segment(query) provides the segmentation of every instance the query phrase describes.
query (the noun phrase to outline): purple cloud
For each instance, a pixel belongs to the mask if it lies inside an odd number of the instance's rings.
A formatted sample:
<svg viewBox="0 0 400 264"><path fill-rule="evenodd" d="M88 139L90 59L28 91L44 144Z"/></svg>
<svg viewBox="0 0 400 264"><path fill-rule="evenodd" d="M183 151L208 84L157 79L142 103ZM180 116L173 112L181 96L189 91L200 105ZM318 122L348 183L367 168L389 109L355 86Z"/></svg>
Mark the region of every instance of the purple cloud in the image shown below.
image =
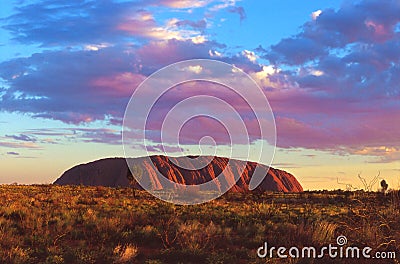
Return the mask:
<svg viewBox="0 0 400 264"><path fill-rule="evenodd" d="M185 20L181 20L176 22L175 24L178 26L183 27L188 26L192 28L202 30L206 29L207 23L205 19L202 19L197 21Z"/></svg>
<svg viewBox="0 0 400 264"><path fill-rule="evenodd" d="M370 156L380 156L379 162L389 162L399 157L399 143L400 127L394 120L400 120L400 68L399 64L400 54L400 36L395 27L400 23L400 3L396 1L385 1L368 0L355 3L348 3L338 10L322 10L315 20L305 23L300 33L290 38L281 41L269 49L264 57L275 63L275 68L290 69L280 71L269 78L270 84L266 88L268 97L277 118L278 146L286 148L307 148ZM286 80L283 87L281 80Z"/></svg>
<svg viewBox="0 0 400 264"><path fill-rule="evenodd" d="M11 138L18 141L35 142L38 140L34 137L29 136L27 135L21 134L19 135L8 135L4 136L7 138Z"/></svg>
<svg viewBox="0 0 400 264"><path fill-rule="evenodd" d="M107 119L108 116L121 117L130 94L143 78L132 73L132 56L125 54L123 50L115 48L107 48L99 51L82 51L70 52L58 51L35 54L28 58L16 59L1 63L0 77L8 81L9 87L2 96L0 108L2 111L31 113L34 117L38 117L59 120L68 123L76 123ZM107 76L118 79L113 83L100 83Z"/></svg>
<svg viewBox="0 0 400 264"><path fill-rule="evenodd" d="M9 86L1 97L0 111L29 113L36 118L43 118L57 120L72 124L89 123L98 120L106 120L111 124L121 124L124 111L130 97L135 88L149 75L164 66L182 60L200 58L212 58L210 51L224 47L216 42L208 42L196 44L189 40L178 41L177 39L159 42L152 42L137 48L122 46L107 47L94 51L89 50L69 51L54 51L36 54L30 57L16 59L0 63L0 77L7 81ZM232 63L244 69L253 70L261 68L253 62L248 61L243 55L230 57L220 58L229 63Z"/></svg>
<svg viewBox="0 0 400 264"><path fill-rule="evenodd" d="M88 123L98 120L106 120L111 124L121 124L125 107L133 91L144 78L162 67L179 60L212 57L210 52L226 48L221 44L207 40L201 35L195 35L206 29L206 19L192 21L172 19L165 21L165 25L156 21L150 9L158 5L177 8L194 8L207 6L210 1L178 1L170 0L127 2L111 1L100 2L96 1L76 2L62 1L46 1L17 5L14 14L4 20L6 29L14 36L14 40L24 43L40 43L42 47L64 47L34 54L30 57L14 59L0 63L0 76L8 86L0 89L0 111L27 113L36 118L51 119L73 124ZM237 65L245 65L249 63L236 58ZM183 27L196 30L179 30ZM137 45L127 40L138 41Z"/></svg>
<svg viewBox="0 0 400 264"><path fill-rule="evenodd" d="M265 56L273 63L282 63L290 65L295 65L302 64L306 62L320 57L328 54L324 46L312 39L306 38L289 38L283 40L276 45L271 47L272 52Z"/></svg>
<svg viewBox="0 0 400 264"><path fill-rule="evenodd" d="M40 43L44 46L58 46L66 44L72 44L108 42L118 37L117 33L114 29L121 18L126 14L133 11L140 6L138 3L118 3L110 1L95 1L75 2L59 0L55 5L54 1L43 1L16 7L16 13L6 19L7 25L3 27L12 33L14 39L23 43Z"/></svg>
<svg viewBox="0 0 400 264"><path fill-rule="evenodd" d="M398 40L397 27L400 21L400 2L393 0L385 1L385 2L374 0L365 0L354 3L346 3L337 11L330 9L324 10L313 20L304 24L300 33L290 38L284 39L277 44L271 47L271 51L265 57L271 61L291 65L297 65L318 59L322 56L328 55L330 51L338 51L334 49L343 49L341 53L345 54L348 49L352 50L351 44L358 46L359 43L370 44L374 47L378 45L395 39Z"/></svg>
<svg viewBox="0 0 400 264"><path fill-rule="evenodd" d="M52 144L65 141L89 142L94 143L102 143L114 145L118 145L121 144L121 131L109 128L92 128L73 127L57 128L35 129L28 130L23 133L37 137L40 137L40 142L45 143Z"/></svg>
<svg viewBox="0 0 400 264"><path fill-rule="evenodd" d="M38 145L34 143L30 142L12 142L0 141L0 147L13 148L18 148L35 149L40 149L42 148Z"/></svg>
<svg viewBox="0 0 400 264"><path fill-rule="evenodd" d="M190 39L206 28L205 20L192 21L188 20L177 21L173 24L177 27L187 26L193 28L192 32L186 31L184 33L177 28L171 28L172 23L158 23L154 18L150 10L156 6L162 6L178 8L198 8L207 5L207 1L177 1L167 0L137 1L94 1L74 2L62 0L56 2L47 0L26 4L22 3L16 5L14 14L4 19L6 23L3 27L11 33L14 40L26 44L34 44L38 43L43 47L55 47L76 46L92 48L115 43L122 43L134 39L141 42L156 39Z"/></svg>
<svg viewBox="0 0 400 264"><path fill-rule="evenodd" d="M121 131L117 131L112 129L88 129L78 128L73 130L75 131L73 132L79 133L81 134L76 136L83 142L102 143L114 145L120 145L122 141L122 139L121 141L122 135Z"/></svg>
<svg viewBox="0 0 400 264"><path fill-rule="evenodd" d="M228 12L235 13L239 15L241 23L245 18L246 20L246 13L244 8L240 6L235 6L228 8Z"/></svg>
<svg viewBox="0 0 400 264"><path fill-rule="evenodd" d="M338 10L322 10L302 26L298 34L282 40L268 48L259 47L254 50L230 54L228 46L205 38L206 20L172 20L157 22L150 10L158 4L179 9L209 5L209 1L186 1L165 0L129 3L125 2L100 1L78 2L58 1L56 6L50 1L18 7L14 15L6 19L8 29L18 42L39 43L43 46L63 47L56 50L34 54L29 57L10 60L0 64L0 76L8 85L0 90L0 111L27 113L34 117L52 119L74 124L89 123L98 120L106 120L109 124L120 125L127 102L135 87L149 75L164 66L181 60L201 58L217 59L234 64L257 79L268 97L276 117L278 133L278 146L284 148L304 148L385 157L380 161L391 161L400 156L400 126L393 120L400 120L400 2L393 0L384 1L368 0L346 3ZM160 102L148 128L156 150L160 142L159 133L162 118L175 103L194 94L195 90L166 95L164 102ZM221 142L227 141L224 131L216 129L213 121L201 119L198 124L184 131L182 138L187 143L193 143L203 136L202 131L214 130L216 138ZM75 129L83 141L120 144L120 131ZM208 89L237 107L242 116L247 117L246 122L252 141L258 137L257 130L244 104L232 95ZM242 20L246 15L243 8L230 5L227 1L209 8L211 12L222 9L239 14ZM18 147L31 142L20 134L7 137L14 140L27 142L0 142L0 146ZM73 130L45 131L22 135L64 136ZM268 60L273 65L261 65L258 57ZM70 45L74 48L64 48Z"/></svg>

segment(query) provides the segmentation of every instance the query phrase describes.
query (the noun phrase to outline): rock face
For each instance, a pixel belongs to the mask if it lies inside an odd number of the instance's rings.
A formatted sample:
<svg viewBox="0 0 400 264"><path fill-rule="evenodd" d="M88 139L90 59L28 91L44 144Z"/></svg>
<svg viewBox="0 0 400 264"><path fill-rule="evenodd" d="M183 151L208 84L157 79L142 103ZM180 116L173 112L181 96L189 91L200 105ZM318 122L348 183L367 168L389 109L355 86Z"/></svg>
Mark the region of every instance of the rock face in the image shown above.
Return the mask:
<svg viewBox="0 0 400 264"><path fill-rule="evenodd" d="M160 176L158 176L156 170L161 173L164 177L174 182L189 185L198 185L212 180L222 173L222 177L220 177L216 184L216 189L219 189L221 184L234 181L236 176L240 180L232 187L232 191L241 192L249 191L248 186L252 175L257 165L265 172L266 176L256 190L263 191L302 192L303 188L293 175L287 172L253 162L249 162L238 160L230 160L227 158L203 156L190 158L186 157L176 157L156 156L130 159L129 164L134 166L135 173L141 174L142 179L153 189L158 190L162 189ZM131 175L125 158L108 158L76 166L68 170L58 179L53 183L60 185L81 185L94 186L125 187L129 186L128 176ZM200 164L204 164L201 169L193 169Z"/></svg>

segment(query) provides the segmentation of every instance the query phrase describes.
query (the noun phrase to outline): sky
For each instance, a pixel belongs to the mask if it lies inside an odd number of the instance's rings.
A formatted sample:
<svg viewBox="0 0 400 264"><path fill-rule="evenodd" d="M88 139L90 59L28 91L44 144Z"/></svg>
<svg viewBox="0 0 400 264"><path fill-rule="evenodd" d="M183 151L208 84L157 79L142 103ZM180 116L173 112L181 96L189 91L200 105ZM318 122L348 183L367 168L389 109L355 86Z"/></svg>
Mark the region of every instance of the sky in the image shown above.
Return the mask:
<svg viewBox="0 0 400 264"><path fill-rule="evenodd" d="M305 189L344 189L348 183L357 188L364 188L357 174L370 181L378 174L389 183L389 188L400 188L400 41L400 0L324 1L185 0L101 1L28 1L18 0L1 3L0 15L0 183L51 183L66 170L77 164L105 157L124 156L121 135L124 112L131 96L140 83L153 73L169 64L190 59L212 59L233 64L255 80L269 101L276 123L276 151L272 166L286 170L294 174ZM207 131L213 131L221 156L229 153L223 132L213 120L198 119L188 127L180 148L190 154L196 152L196 141ZM192 87L178 87L176 92L166 96L159 107L164 110L175 102L191 96L195 92L216 94L235 104L240 114L246 115L246 107L224 88L195 83ZM160 145L167 143L171 153L180 149L155 136L150 138L153 154L160 153ZM157 134L161 116L156 113L147 132ZM250 143L258 145L251 118L247 116L247 127L253 136ZM136 156L147 155L145 149L139 146L132 152Z"/></svg>

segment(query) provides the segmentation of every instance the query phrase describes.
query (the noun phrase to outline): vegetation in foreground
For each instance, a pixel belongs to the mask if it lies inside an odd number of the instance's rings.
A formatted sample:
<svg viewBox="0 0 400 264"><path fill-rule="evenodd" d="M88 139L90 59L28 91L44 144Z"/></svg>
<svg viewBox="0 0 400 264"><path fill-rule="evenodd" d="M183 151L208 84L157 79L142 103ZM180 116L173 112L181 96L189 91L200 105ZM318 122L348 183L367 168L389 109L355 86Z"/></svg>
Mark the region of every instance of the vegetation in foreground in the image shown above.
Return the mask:
<svg viewBox="0 0 400 264"><path fill-rule="evenodd" d="M229 193L218 199L206 204L191 206L178 206L160 201L143 191L137 191L135 197L131 188L116 189L100 187L39 185L35 186L3 185L0 190L0 263L181 263L399 263L400 249L400 210L399 191L387 194L368 192L349 192L339 191L307 192L296 194L286 194L280 193L258 194ZM347 237L349 245L368 246L375 250L396 252L397 259L383 261L370 260L331 259L327 257L315 260L307 258L299 259L258 258L256 251L266 241L276 247L283 246L308 246L321 247L330 243L334 245L339 234Z"/></svg>

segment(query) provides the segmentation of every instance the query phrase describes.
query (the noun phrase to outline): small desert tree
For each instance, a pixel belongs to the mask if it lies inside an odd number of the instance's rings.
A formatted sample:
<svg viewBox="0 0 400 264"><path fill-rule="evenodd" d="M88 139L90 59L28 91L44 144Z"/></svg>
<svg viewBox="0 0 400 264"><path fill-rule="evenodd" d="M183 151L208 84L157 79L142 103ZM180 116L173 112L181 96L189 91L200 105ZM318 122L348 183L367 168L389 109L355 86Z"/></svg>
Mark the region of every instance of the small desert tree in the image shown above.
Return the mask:
<svg viewBox="0 0 400 264"><path fill-rule="evenodd" d="M127 178L129 182L132 187L133 191L133 195L136 199L136 194L135 189L138 185L138 181L140 181L142 177L143 173L143 172L142 168L138 165L133 165L130 170L128 168L127 177Z"/></svg>
<svg viewBox="0 0 400 264"><path fill-rule="evenodd" d="M361 176L361 171L358 175L358 177L364 186L364 190L368 192L372 191L373 190L373 186L377 183L378 180L380 175L380 170L377 175L368 183L366 179L362 177Z"/></svg>
<svg viewBox="0 0 400 264"><path fill-rule="evenodd" d="M387 191L388 187L388 186L387 182L383 179L380 183L382 190L383 194L384 193Z"/></svg>

